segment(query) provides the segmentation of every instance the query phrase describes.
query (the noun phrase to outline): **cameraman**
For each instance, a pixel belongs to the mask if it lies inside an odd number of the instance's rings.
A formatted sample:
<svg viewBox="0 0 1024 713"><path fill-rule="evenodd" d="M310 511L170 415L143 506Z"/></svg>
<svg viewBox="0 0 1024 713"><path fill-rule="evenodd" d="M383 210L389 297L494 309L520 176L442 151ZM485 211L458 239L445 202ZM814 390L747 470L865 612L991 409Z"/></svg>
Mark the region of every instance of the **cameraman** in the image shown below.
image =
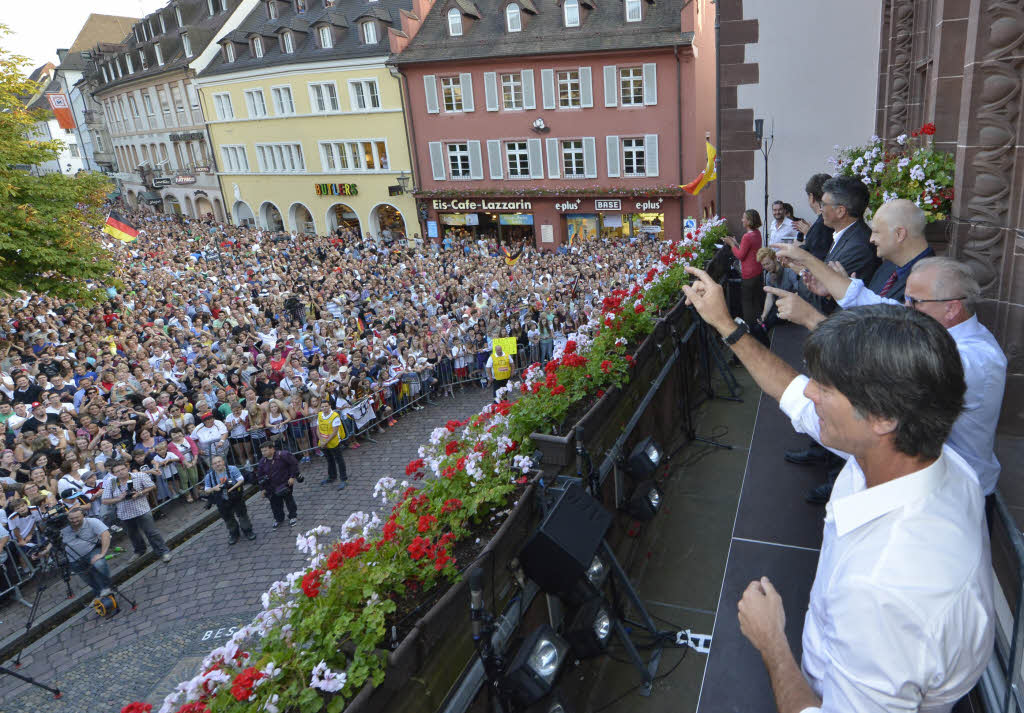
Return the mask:
<svg viewBox="0 0 1024 713"><path fill-rule="evenodd" d="M204 490L210 501L215 504L228 529L230 546L238 542L240 529L248 540L254 540L256 536L249 518L243 493L244 479L238 467L226 465L224 458L218 455L213 457L211 470L206 473L204 483Z"/></svg>
<svg viewBox="0 0 1024 713"><path fill-rule="evenodd" d="M110 593L110 572L105 558L111 542L111 535L106 526L98 519L84 516L83 510L73 508L67 512L68 525L61 530L61 534L66 552L72 569L92 589L94 596L99 597Z"/></svg>
<svg viewBox="0 0 1024 713"><path fill-rule="evenodd" d="M149 474L144 472L130 473L128 465L124 463L116 463L112 469L112 475L108 477L104 483L102 503L106 505L116 505L117 515L128 534L133 546L136 559L146 554L146 539L154 551L165 562L170 561L171 556L162 536L156 528L150 506L145 497L156 488Z"/></svg>

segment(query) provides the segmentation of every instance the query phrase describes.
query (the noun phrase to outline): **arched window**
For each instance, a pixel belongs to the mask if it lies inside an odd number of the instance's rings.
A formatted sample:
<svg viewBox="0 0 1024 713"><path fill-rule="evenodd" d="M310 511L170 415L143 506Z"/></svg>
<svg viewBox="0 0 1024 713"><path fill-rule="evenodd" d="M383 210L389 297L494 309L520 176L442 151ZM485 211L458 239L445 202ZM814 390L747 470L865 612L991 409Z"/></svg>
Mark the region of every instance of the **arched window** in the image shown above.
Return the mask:
<svg viewBox="0 0 1024 713"><path fill-rule="evenodd" d="M448 21L449 35L453 37L462 35L463 31L462 26L462 16L460 10L453 8L448 11L447 17Z"/></svg>
<svg viewBox="0 0 1024 713"><path fill-rule="evenodd" d="M506 7L506 13L507 31L511 33L521 31L522 27L520 9L518 5L514 3L509 3Z"/></svg>
<svg viewBox="0 0 1024 713"><path fill-rule="evenodd" d="M578 0L565 0L563 7L564 15L564 22L566 27L578 27L580 23L580 17L579 4Z"/></svg>

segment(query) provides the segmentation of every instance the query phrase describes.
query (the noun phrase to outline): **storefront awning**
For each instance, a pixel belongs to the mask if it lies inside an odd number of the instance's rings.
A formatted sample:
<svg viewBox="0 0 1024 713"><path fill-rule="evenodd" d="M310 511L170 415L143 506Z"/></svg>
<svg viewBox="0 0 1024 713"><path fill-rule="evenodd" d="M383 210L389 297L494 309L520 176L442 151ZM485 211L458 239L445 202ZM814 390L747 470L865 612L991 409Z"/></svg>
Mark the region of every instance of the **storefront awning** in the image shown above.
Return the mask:
<svg viewBox="0 0 1024 713"><path fill-rule="evenodd" d="M106 199L109 200L115 200L121 197L121 193L120 190L115 190L107 194Z"/></svg>
<svg viewBox="0 0 1024 713"><path fill-rule="evenodd" d="M155 205L159 204L163 202L163 200L160 195L154 192L150 191L146 191L140 194L140 198L150 204Z"/></svg>

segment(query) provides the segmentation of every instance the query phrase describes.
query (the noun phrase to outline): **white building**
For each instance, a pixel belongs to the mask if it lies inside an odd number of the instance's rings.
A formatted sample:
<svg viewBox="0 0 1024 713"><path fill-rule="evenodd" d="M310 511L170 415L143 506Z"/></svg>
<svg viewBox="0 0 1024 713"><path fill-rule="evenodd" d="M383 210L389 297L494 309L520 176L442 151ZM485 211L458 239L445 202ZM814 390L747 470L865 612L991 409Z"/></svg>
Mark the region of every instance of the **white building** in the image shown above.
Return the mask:
<svg viewBox="0 0 1024 713"><path fill-rule="evenodd" d="M79 144L74 129L62 129L53 115L47 95L62 92L61 84L55 78L55 66L50 62L31 72L30 79L40 82L40 88L27 104L28 108L47 111L47 118L36 123L30 138L42 141L58 139L63 142L63 147L55 159L32 166L31 171L37 175L52 173L63 173L72 175L85 168Z"/></svg>

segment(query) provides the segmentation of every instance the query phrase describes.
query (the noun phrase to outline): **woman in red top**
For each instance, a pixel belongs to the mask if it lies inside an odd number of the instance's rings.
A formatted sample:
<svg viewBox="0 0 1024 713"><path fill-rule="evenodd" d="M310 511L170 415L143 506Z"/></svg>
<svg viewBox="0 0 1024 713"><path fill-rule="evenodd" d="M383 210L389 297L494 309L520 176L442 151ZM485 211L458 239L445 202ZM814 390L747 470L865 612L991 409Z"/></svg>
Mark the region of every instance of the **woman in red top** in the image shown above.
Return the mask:
<svg viewBox="0 0 1024 713"><path fill-rule="evenodd" d="M756 258L757 252L762 247L762 237L759 229L762 224L759 214L756 210L748 209L743 213L742 222L745 232L739 244L731 235L723 239L730 247L734 255L741 262L741 298L743 319L749 325L755 325L762 309L764 296L762 278L762 267Z"/></svg>

